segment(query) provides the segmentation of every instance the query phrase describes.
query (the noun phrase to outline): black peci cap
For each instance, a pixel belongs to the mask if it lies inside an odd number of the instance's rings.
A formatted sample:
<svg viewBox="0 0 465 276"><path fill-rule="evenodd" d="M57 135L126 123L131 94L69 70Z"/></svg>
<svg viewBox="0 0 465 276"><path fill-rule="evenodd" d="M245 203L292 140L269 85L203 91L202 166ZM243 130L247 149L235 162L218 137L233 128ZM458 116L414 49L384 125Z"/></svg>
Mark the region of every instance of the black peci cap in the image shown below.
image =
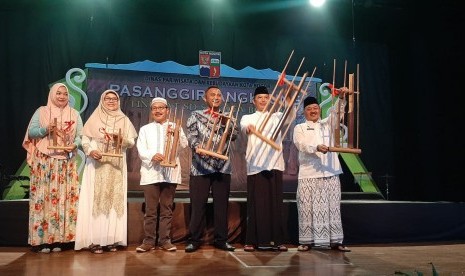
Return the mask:
<svg viewBox="0 0 465 276"><path fill-rule="evenodd" d="M254 97L259 94L269 94L269 93L266 87L264 86L260 86L256 88L254 93Z"/></svg>
<svg viewBox="0 0 465 276"><path fill-rule="evenodd" d="M316 98L311 96L310 96L304 99L304 108L309 105L312 104L318 104L318 102Z"/></svg>

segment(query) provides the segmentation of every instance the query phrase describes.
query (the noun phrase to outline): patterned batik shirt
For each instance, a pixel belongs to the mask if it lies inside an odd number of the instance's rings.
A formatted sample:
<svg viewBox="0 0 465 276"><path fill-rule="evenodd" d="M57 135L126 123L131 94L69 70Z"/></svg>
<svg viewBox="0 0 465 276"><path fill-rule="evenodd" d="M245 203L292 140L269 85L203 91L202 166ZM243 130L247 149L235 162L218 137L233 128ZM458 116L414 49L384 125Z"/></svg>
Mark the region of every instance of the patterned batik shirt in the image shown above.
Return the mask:
<svg viewBox="0 0 465 276"><path fill-rule="evenodd" d="M215 121L219 120L220 116L212 116L208 110L199 110L193 111L187 122L187 136L192 152L192 161L190 174L194 176L203 175L219 172L219 173L230 174L231 172L231 168L230 159L226 160L221 159L207 155L201 155L195 152L197 147L204 148L210 138ZM212 151L216 151L218 145L225 132L225 125L218 122L215 130L216 130L212 140L213 147ZM234 141L237 135L237 127L232 121L229 125L227 133L226 141ZM221 154L226 155L229 147L225 146Z"/></svg>

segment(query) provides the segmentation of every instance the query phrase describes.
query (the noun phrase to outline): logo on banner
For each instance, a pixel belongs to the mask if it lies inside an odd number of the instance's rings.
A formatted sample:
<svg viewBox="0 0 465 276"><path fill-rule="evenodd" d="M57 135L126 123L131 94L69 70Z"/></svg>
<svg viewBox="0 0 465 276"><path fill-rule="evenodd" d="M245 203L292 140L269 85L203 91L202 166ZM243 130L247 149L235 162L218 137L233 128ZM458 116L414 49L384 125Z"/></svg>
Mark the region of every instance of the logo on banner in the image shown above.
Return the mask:
<svg viewBox="0 0 465 276"><path fill-rule="evenodd" d="M203 51L199 51L199 71L200 77L217 78L221 77L220 76L221 54L221 52Z"/></svg>

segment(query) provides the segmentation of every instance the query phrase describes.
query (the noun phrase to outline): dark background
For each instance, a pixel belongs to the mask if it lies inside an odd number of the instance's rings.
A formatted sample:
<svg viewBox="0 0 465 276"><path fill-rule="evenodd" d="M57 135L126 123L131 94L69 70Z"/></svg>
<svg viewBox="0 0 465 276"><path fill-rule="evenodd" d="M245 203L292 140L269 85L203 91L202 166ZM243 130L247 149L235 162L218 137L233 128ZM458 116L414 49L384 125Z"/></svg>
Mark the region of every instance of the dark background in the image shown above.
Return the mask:
<svg viewBox="0 0 465 276"><path fill-rule="evenodd" d="M337 61L336 84L342 85L343 62L347 60L349 72L354 72L356 64L360 64L361 116L360 145L363 150L361 158L380 188L384 191L385 175L390 175L390 200L452 201L464 201L464 183L460 173L464 159L460 132L462 127L460 85L463 54L459 42L463 37L460 1L327 0L324 10L315 10L304 0L287 1L231 0L216 1L206 0L41 0L2 0L0 4L0 81L1 85L0 122L0 163L4 171L14 174L27 155L21 146L29 119L37 107L46 104L49 83L63 78L69 68L84 68L87 62L122 64L145 60L160 62L171 60L186 65L198 65L198 50L222 51L222 64L238 69L249 66L259 69L269 68L281 71L291 51L295 51L292 68L296 68L301 58L306 57L304 70L311 71L317 66L316 76L327 82L333 82L333 59Z"/></svg>

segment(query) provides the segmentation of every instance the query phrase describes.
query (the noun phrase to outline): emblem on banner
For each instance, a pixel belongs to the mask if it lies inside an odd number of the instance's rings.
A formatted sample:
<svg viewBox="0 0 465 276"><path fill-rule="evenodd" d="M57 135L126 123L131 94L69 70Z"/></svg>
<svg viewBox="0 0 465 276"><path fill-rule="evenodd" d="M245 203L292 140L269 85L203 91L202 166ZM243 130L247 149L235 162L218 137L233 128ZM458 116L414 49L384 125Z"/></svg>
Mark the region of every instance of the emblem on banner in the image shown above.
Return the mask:
<svg viewBox="0 0 465 276"><path fill-rule="evenodd" d="M199 73L200 77L217 78L221 77L220 76L221 54L221 52L203 51L199 51Z"/></svg>

